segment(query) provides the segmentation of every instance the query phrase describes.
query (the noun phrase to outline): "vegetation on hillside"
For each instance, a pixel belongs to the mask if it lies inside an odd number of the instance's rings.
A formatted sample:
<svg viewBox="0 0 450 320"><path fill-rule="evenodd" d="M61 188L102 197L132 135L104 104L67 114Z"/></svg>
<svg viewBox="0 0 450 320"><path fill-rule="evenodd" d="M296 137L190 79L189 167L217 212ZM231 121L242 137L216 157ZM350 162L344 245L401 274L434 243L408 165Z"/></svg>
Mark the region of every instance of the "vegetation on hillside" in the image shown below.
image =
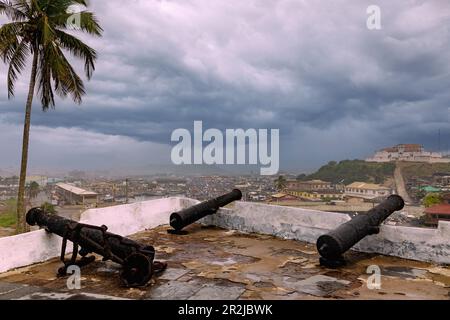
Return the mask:
<svg viewBox="0 0 450 320"><path fill-rule="evenodd" d="M450 173L450 163L432 163L434 164L426 163L410 162L412 163L402 162L401 165L404 178L416 177L423 178L429 177L437 173Z"/></svg>
<svg viewBox="0 0 450 320"><path fill-rule="evenodd" d="M315 173L308 175L302 175L298 176L298 179L304 181L317 179L327 181L334 183L341 183L348 184L357 181L382 184L389 178L393 176L395 168L395 163L370 163L363 160L345 160L340 162L331 161L327 165L323 166Z"/></svg>
<svg viewBox="0 0 450 320"><path fill-rule="evenodd" d="M438 193L428 193L424 198L422 202L424 206L428 208L429 207L442 203L442 196Z"/></svg>

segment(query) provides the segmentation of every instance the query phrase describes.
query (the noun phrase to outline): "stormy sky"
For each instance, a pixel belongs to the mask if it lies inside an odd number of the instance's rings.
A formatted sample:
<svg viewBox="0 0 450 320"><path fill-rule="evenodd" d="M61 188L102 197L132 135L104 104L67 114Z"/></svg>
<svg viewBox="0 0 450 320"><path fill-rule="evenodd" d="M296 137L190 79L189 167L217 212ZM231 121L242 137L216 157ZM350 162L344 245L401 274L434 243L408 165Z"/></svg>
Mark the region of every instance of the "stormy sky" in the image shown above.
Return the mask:
<svg viewBox="0 0 450 320"><path fill-rule="evenodd" d="M76 105L69 99L57 101L57 109L42 113L39 100L35 100L32 118L30 168L127 170L131 168L144 171L150 165L170 165L171 133L176 128L192 129L194 120L202 120L205 128L253 128L280 129L281 169L295 171L312 170L331 160L362 158L370 155L375 149L400 143L420 143L430 150L438 150L438 132L440 128L442 149L448 149L450 137L450 3L446 0L351 1L275 0L222 1L215 0L90 0L90 9L95 11L105 32L102 38L79 36L97 50L99 57L93 79L86 83L87 93L81 106ZM19 162L24 106L29 75L25 72L21 77L14 100L7 100L5 66L0 63L0 168L16 168ZM368 17L366 10L369 5L378 5L381 10L381 30L369 30L366 25ZM73 59L78 71L82 74L82 65Z"/></svg>

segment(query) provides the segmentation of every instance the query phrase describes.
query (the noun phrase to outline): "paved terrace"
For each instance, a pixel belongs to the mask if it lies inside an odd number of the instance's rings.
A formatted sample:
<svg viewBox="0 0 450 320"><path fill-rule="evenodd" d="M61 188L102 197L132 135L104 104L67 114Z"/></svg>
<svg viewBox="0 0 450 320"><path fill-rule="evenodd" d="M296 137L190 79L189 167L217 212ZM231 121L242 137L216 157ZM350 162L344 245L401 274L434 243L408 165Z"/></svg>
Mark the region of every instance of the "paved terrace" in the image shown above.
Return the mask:
<svg viewBox="0 0 450 320"><path fill-rule="evenodd" d="M267 210L282 213L281 207L258 205L261 225L247 225L251 220L246 209L255 209L255 205L238 202L234 209L222 210L219 214L188 228L188 235L172 235L167 233L167 222L170 212L194 203L194 200L170 198L111 208L90 210L82 216L83 221L95 224L107 222L112 232L120 233L140 242L155 246L158 260L165 260L168 264L168 269L158 277L154 277L147 287L138 289L121 288L118 277L119 265L98 260L82 269L81 290L68 290L66 286L67 278L56 278L56 271L61 264L56 257L59 251L59 239L42 230L22 236L0 240L0 267L9 261L8 271L0 273L0 299L231 299L438 299L450 299L450 269L447 264L414 260L372 253L351 251L346 254L350 264L340 269L330 269L319 266L315 245L307 240L309 236L314 237L314 230L322 234L326 228L323 224L306 225L302 219L311 214L319 215L327 213L295 209L287 214L296 216L297 228L315 228L310 230L302 229L303 240L282 238L291 238L284 228L279 229L270 219L261 220ZM381 289L370 290L367 286L367 266L376 265L381 269ZM211 226L212 223L226 225L236 224L236 229L257 228L272 228L266 231L244 232ZM439 252L446 254L449 243L439 244L439 233L432 244L440 247ZM6 261L4 246L9 243L12 248ZM372 242L383 241L377 238L372 236ZM284 219L282 223L286 224L294 220ZM23 266L12 268L12 262ZM446 255L435 259L449 259ZM344 215L338 215L339 219L346 219Z"/></svg>

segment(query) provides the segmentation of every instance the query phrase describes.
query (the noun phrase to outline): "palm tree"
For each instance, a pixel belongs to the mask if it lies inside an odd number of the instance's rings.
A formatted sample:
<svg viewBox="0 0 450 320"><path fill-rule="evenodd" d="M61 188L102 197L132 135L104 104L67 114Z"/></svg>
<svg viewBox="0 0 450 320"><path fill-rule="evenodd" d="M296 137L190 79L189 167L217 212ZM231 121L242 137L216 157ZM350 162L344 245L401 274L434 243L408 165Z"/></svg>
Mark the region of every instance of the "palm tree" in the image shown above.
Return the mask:
<svg viewBox="0 0 450 320"><path fill-rule="evenodd" d="M32 55L32 61L28 95L26 103L23 135L22 154L17 206L17 233L26 231L24 197L27 166L31 112L33 99L36 87L39 94L43 110L55 107L54 92L63 98L69 95L76 103L80 104L85 91L83 81L77 74L66 58L64 52L68 52L78 58L84 60L86 77L90 79L95 68L94 65L97 55L95 51L73 35L66 32L70 27L69 21L77 21L77 29L91 35L100 36L103 31L93 13L85 10L75 14L76 19L71 11L73 7L87 8L86 0L0 0L0 14L4 14L12 21L0 26L0 55L5 63L9 65L7 76L8 98L14 96L14 85L20 73L25 69L27 58Z"/></svg>
<svg viewBox="0 0 450 320"><path fill-rule="evenodd" d="M287 182L284 176L280 175L275 181L275 186L278 191L281 191L286 188L286 184Z"/></svg>
<svg viewBox="0 0 450 320"><path fill-rule="evenodd" d="M34 181L33 181L30 183L26 184L25 189L28 196L24 205L25 207L26 208L30 206L32 206L32 201L39 195L40 187L38 183Z"/></svg>
<svg viewBox="0 0 450 320"><path fill-rule="evenodd" d="M37 198L38 195L40 190L40 187L38 183L34 181L32 181L28 186L28 194L30 201L33 199Z"/></svg>

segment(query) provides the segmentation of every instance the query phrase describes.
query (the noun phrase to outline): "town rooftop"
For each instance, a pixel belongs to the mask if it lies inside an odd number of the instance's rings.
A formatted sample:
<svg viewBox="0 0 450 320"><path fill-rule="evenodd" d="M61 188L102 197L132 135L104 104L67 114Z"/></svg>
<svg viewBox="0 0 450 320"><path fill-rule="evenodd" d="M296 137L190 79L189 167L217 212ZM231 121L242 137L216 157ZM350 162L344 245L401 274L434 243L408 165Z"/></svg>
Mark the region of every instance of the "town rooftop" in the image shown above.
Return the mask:
<svg viewBox="0 0 450 320"><path fill-rule="evenodd" d="M57 183L56 185L60 188L77 195L83 196L84 194L85 196L92 195L97 195L97 193L80 188L69 184L63 183Z"/></svg>

